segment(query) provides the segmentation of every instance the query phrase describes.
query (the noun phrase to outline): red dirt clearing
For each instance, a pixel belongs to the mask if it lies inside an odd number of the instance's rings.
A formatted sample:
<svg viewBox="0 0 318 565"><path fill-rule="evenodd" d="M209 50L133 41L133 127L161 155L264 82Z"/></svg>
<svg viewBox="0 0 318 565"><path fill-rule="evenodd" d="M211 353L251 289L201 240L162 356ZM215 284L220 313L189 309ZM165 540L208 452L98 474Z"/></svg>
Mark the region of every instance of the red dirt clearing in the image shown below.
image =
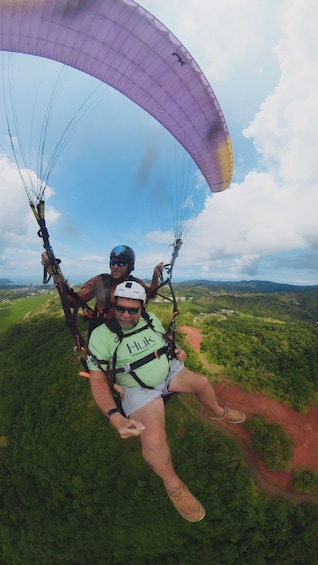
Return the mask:
<svg viewBox="0 0 318 565"><path fill-rule="evenodd" d="M287 430L293 440L293 456L290 467L290 472L277 471L273 472L269 471L253 451L253 462L260 473L267 482L280 488L292 491L292 470L299 467L309 467L315 469L318 473L318 409L310 406L306 414L301 414L289 407L285 406L261 393L251 393L242 391L239 386L230 384L224 375L224 381L213 385L220 404L227 404L234 408L242 409L247 418L260 414L264 415L268 421L280 424ZM233 425L222 422L221 427L228 429L237 439L242 441L250 447L252 435L243 425ZM178 329L185 332L187 341L196 351L200 352L200 347L203 337L198 329L185 326Z"/></svg>

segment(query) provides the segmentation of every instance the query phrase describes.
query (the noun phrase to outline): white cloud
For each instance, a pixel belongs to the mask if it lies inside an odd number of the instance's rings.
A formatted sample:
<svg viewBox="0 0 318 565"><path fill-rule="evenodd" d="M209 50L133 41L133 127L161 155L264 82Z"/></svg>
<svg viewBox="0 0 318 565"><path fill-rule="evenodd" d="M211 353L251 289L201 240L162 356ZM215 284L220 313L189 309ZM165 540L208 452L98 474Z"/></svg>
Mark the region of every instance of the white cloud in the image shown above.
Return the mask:
<svg viewBox="0 0 318 565"><path fill-rule="evenodd" d="M318 126L317 100L318 96L318 53L316 47L316 29L314 23L317 17L317 7L313 0L294 0L286 2L281 13L283 36L277 51L281 72L280 79L273 93L266 98L255 118L245 130L245 135L252 139L259 155L259 170L248 173L242 183L233 185L231 189L208 200L204 211L196 221L182 254L186 254L186 262L195 259L196 264L211 270L216 261L223 261L224 271L259 275L269 255L317 246L318 236L318 226L316 215L318 200L318 161L316 155L316 133ZM287 264L289 258L283 258L281 265ZM232 258L232 265L228 265L228 258Z"/></svg>
<svg viewBox="0 0 318 565"><path fill-rule="evenodd" d="M201 0L197 2L193 0L172 0L167 3L160 0L141 0L141 4L165 23L185 46L197 62L207 77L220 103L233 137L241 136L242 124L247 125L247 121L252 120L260 105L276 84L279 74L279 67L274 51L281 37L280 12L285 0L222 0ZM241 147L236 147L236 160L240 158Z"/></svg>
<svg viewBox="0 0 318 565"><path fill-rule="evenodd" d="M33 252L30 250L30 246L35 245L40 249L35 220L34 216L28 204L28 199L24 190L20 175L15 165L11 163L7 156L3 155L0 158L0 177L1 195L0 218L0 263L2 268L8 272L21 271L28 267L30 257L34 258ZM48 206L46 210L46 217L49 225L53 225L58 221L60 214L57 210L52 207ZM22 176L30 175L35 181L35 174L31 171L26 171L22 169L21 172ZM54 193L53 189L48 187L47 192L47 198L50 198Z"/></svg>
<svg viewBox="0 0 318 565"><path fill-rule="evenodd" d="M157 0L141 0L140 3L169 27L195 58L211 80L223 80L236 73L237 66L245 66L246 59L253 60L261 72L259 55L265 52L269 41L275 41L277 30L275 23L277 19L277 14L282 3L281 0L274 1L260 0L256 3L249 0L241 0L237 2L230 0L201 0L199 4L194 0L183 0L182 5L179 0L171 0L167 3Z"/></svg>
<svg viewBox="0 0 318 565"><path fill-rule="evenodd" d="M245 135L253 140L258 151L264 158L265 164L270 167L274 165L281 179L284 184L298 185L303 189L317 182L318 164L316 156L316 133L318 125L317 99L318 93L318 55L316 47L316 27L313 22L317 16L317 7L313 0L303 1L296 0L285 4L283 25L284 37L277 49L277 55L280 63L281 75L280 80L274 92L266 98L254 120L245 131Z"/></svg>
<svg viewBox="0 0 318 565"><path fill-rule="evenodd" d="M307 269L299 275L315 282L314 264L318 247L318 224L316 220L318 164L316 153L318 78L317 28L318 6L315 0L222 0L171 0L167 3L160 0L141 0L141 4L167 25L193 55L208 78L219 100L231 133L234 147L235 181L230 190L207 199L204 210L195 222L184 243L174 271L182 277L233 278L243 275L291 281L293 271ZM75 174L85 159L84 151L72 161L73 167L64 193L70 200L63 204L63 216L59 222L59 212L47 206L47 220L49 227L65 222L64 241L60 236L59 249L66 272L77 273L84 264L91 277L103 261L100 247L117 236L118 232L135 237L138 275L149 274L149 269L161 259L156 249L167 247L169 256L171 239L168 222L163 222L163 232L151 231L146 238L144 232L138 245L139 225L134 215L125 226L119 214L114 220L110 212L106 211L107 221L102 228L94 206L94 191L101 181L88 174L81 187L81 178ZM0 209L0 254L8 267L13 265L12 256L32 241L39 247L34 218L27 208L25 195L16 172L7 160L0 159L0 174L2 202ZM72 200L68 184L78 182L78 200L87 199L79 214L87 232L92 231L92 238L75 242L73 249L66 234L72 228ZM117 157L114 169L118 177L126 156L134 153L130 141ZM98 136L96 116L93 131L99 158L103 161L108 155ZM125 119L115 127L120 139L126 139ZM38 269L39 252L31 252L25 263L35 261ZM250 157L253 143L257 159L251 164ZM107 144L113 143L113 134L107 129ZM145 225L145 216L141 216L139 224ZM105 243L105 229L111 232ZM151 167L149 152L145 161ZM146 183L149 170L143 170ZM106 173L111 165L107 161ZM101 166L99 175L105 174Z"/></svg>
<svg viewBox="0 0 318 565"><path fill-rule="evenodd" d="M3 156L0 159L0 177L1 195L0 218L0 252L5 262L5 250L8 245L18 243L24 245L25 239L29 239L32 216L31 210L28 209L26 196L22 187L20 177L15 166L11 164L7 157Z"/></svg>
<svg viewBox="0 0 318 565"><path fill-rule="evenodd" d="M173 234L171 231L167 232L161 232L157 230L158 231L153 231L146 234L146 240L157 243L170 245L171 242L173 238Z"/></svg>

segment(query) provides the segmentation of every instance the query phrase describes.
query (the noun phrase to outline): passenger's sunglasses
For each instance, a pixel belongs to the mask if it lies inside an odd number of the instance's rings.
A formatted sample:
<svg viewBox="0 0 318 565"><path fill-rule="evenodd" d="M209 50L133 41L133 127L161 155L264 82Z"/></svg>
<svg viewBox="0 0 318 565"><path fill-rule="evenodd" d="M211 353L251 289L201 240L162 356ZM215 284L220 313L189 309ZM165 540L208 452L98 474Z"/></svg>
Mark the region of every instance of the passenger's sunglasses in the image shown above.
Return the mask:
<svg viewBox="0 0 318 565"><path fill-rule="evenodd" d="M140 308L141 307L129 308L125 308L121 306L117 305L115 305L115 307L116 311L122 314L127 311L129 315L133 315L137 314Z"/></svg>
<svg viewBox="0 0 318 565"><path fill-rule="evenodd" d="M126 266L127 264L127 262L123 260L115 259L111 259L110 261L110 265L111 267L116 265L121 268Z"/></svg>

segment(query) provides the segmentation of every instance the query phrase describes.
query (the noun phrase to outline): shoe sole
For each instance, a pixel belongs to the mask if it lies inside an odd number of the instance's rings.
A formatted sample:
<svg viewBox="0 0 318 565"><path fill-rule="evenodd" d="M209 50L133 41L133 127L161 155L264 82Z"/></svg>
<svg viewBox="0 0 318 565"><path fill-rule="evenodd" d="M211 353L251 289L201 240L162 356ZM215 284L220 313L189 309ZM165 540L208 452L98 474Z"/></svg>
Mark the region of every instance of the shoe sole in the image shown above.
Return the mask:
<svg viewBox="0 0 318 565"><path fill-rule="evenodd" d="M178 512L182 518L183 518L188 521L193 523L198 522L204 519L204 518L206 514L205 510L202 506L203 513L204 514L200 517L196 519L192 519L188 517L183 514L175 507Z"/></svg>
<svg viewBox="0 0 318 565"><path fill-rule="evenodd" d="M222 421L230 423L235 424L243 423L246 419L246 416L243 414L241 419L239 420L231 420L226 417L227 416L217 417L213 417L208 414L208 410L206 408L204 411L204 415L209 419L213 421Z"/></svg>
<svg viewBox="0 0 318 565"><path fill-rule="evenodd" d="M230 423L235 424L243 423L246 419L246 417L245 417L240 420L231 420L224 417L216 418L210 416L206 416L211 420L216 421L221 421Z"/></svg>
<svg viewBox="0 0 318 565"><path fill-rule="evenodd" d="M179 514L181 517L190 522L198 522L202 520L205 517L206 513L205 509L201 503L194 497L189 492L187 488L187 490L190 495L195 499L198 504L198 509L200 510L201 514L196 518L192 518L188 515L184 514L181 509L175 503L167 488L166 489L169 498L175 509Z"/></svg>

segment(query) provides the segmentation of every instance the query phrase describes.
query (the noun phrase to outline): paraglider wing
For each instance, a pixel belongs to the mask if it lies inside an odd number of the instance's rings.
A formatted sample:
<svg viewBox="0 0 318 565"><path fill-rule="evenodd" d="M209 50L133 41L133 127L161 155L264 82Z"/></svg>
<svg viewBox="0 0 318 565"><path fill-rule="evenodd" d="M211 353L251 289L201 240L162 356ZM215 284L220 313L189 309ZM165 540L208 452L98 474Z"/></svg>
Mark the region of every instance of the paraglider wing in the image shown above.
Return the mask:
<svg viewBox="0 0 318 565"><path fill-rule="evenodd" d="M95 77L115 88L144 109L161 123L184 147L195 161L213 192L218 192L227 188L231 180L233 164L230 137L220 106L206 78L189 53L172 33L158 20L133 0L2 0L0 4L0 50L24 53L51 59L78 69Z"/></svg>

